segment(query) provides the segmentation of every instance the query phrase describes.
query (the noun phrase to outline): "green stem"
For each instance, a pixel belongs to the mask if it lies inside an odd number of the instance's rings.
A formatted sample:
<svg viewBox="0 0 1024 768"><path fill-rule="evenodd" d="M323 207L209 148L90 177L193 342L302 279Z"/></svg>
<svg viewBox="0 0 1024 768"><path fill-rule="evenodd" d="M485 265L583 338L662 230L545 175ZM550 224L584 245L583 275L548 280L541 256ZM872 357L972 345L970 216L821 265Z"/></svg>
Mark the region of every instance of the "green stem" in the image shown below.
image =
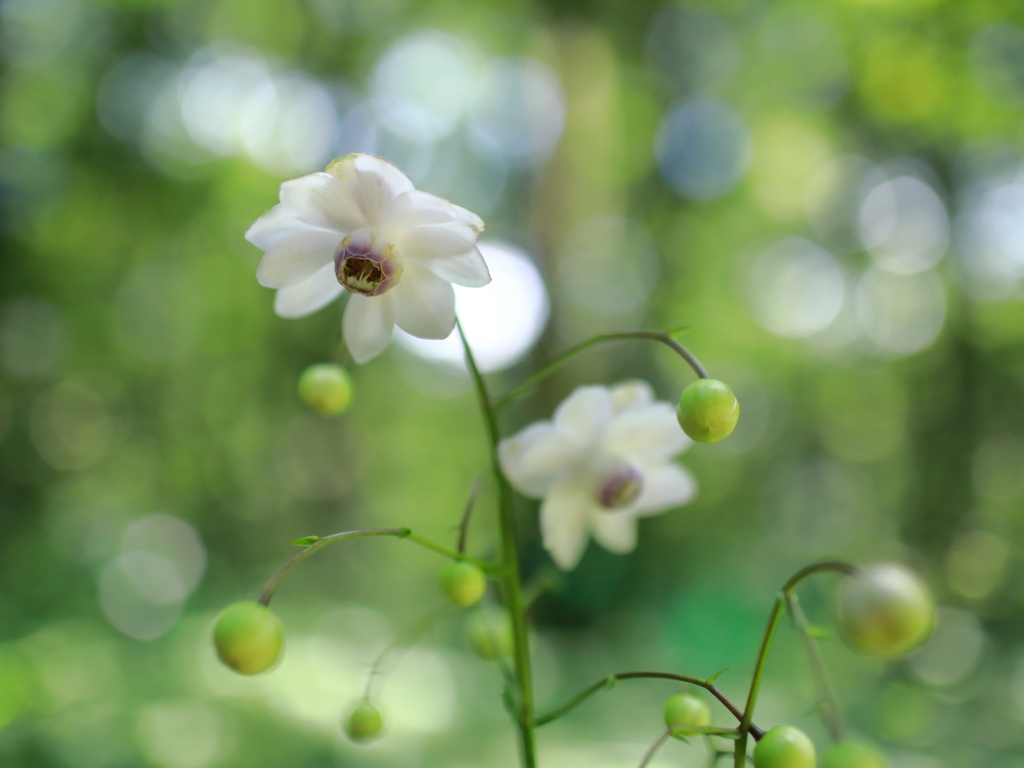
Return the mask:
<svg viewBox="0 0 1024 768"><path fill-rule="evenodd" d="M637 768L646 768L657 752L672 734L672 729L670 728L665 730L651 746L646 753Z"/></svg>
<svg viewBox="0 0 1024 768"><path fill-rule="evenodd" d="M664 344L672 349L683 358L700 378L708 378L707 372L694 355L686 348L664 333L648 331L631 331L627 332L612 332L597 335L568 350L557 357L504 396L495 402L494 409L500 410L510 403L523 396L541 381L549 376L571 359L591 347L600 343L632 339L653 340Z"/></svg>
<svg viewBox="0 0 1024 768"><path fill-rule="evenodd" d="M452 559L469 561L486 571L493 572L497 570L494 564L466 557L458 552L443 546L412 532L409 528L394 528L365 529L341 532L322 537L296 554L282 565L266 584L258 600L261 605L268 606L277 589L293 568L322 548L334 542L350 539L377 536L389 536L405 539Z"/></svg>
<svg viewBox="0 0 1024 768"><path fill-rule="evenodd" d="M786 605L787 597L804 579L821 572L838 572L849 575L856 572L856 568L848 563L837 561L824 561L807 566L801 569L786 582L775 600L761 644L739 730L740 734L735 751L735 768L744 768L748 732L752 731L751 724L768 654L774 634Z"/></svg>
<svg viewBox="0 0 1024 768"><path fill-rule="evenodd" d="M457 326L488 433L492 467L497 485L499 506L502 572L500 580L503 599L511 619L514 648L514 672L518 695L518 711L517 716L522 760L525 768L536 768L536 749L534 728L532 675L525 618L524 602L521 588L516 524L511 487L501 468L498 456L500 436L496 411L492 404L484 381L462 327L457 319Z"/></svg>
<svg viewBox="0 0 1024 768"><path fill-rule="evenodd" d="M375 660L368 675L363 698L369 701L373 682L382 672L383 663L394 651L405 650L442 619L458 610L455 606L444 606L423 617L417 622L384 647Z"/></svg>
<svg viewBox="0 0 1024 768"><path fill-rule="evenodd" d="M457 549L459 553L465 553L469 524L475 503L481 487L481 477L477 477L474 481L469 494L462 519L460 523L457 544Z"/></svg>
<svg viewBox="0 0 1024 768"><path fill-rule="evenodd" d="M843 737L844 727L841 709L819 649L810 632L809 624L795 593L791 592L786 595L788 611L801 638L811 669L817 692L819 707L832 741L840 741Z"/></svg>
<svg viewBox="0 0 1024 768"><path fill-rule="evenodd" d="M723 704L738 720L742 720L743 714L735 704L726 697L724 693L713 684L704 679L671 673L639 671L613 674L593 684L562 706L535 720L535 726L540 727L556 720L570 711L599 691L612 688L617 681L633 679L664 679L696 685L705 689ZM755 725L748 724L749 731L759 738L764 732Z"/></svg>

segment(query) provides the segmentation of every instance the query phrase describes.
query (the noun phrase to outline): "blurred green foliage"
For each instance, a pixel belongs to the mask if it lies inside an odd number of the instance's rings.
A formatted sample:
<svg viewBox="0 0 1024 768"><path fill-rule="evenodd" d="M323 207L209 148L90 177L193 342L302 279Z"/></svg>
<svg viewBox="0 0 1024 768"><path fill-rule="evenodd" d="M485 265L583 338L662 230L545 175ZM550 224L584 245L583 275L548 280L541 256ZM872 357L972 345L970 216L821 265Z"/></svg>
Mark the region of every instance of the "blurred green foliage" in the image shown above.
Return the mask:
<svg viewBox="0 0 1024 768"><path fill-rule="evenodd" d="M522 363L490 378L500 392L537 364L596 331L691 326L685 343L738 394L744 416L730 439L683 456L702 488L694 504L644 522L638 553L625 559L595 548L533 608L541 710L610 672L647 667L704 676L729 666L718 685L740 698L774 592L793 570L819 557L902 560L920 570L944 606L936 639L903 664L855 658L835 642L822 644L854 732L877 742L895 767L1022 766L1024 466L1024 6L999 0L734 0L718 3L402 0L176 1L1 0L0 243L0 765L12 768L74 768L516 764L497 669L471 656L462 617L437 626L378 683L387 734L371 747L353 747L340 733L379 651L443 598L435 586L442 559L397 540L355 540L325 551L298 569L275 599L288 635L284 664L261 679L236 679L214 659L210 626L224 604L253 597L300 537L362 526L400 526L452 543L469 487L486 468L486 441L466 378L399 348L353 371L354 405L341 419L307 412L294 393L301 371L335 356L340 316L336 305L299 321L277 319L253 275L260 255L241 235L274 202L278 183L350 150L377 151L405 168L420 186L482 213L490 235L530 253L544 276L553 309L545 334ZM566 767L634 765L658 730L668 686L624 682L540 733L542 763ZM655 345L611 344L588 353L506 414L507 431L548 414L576 384L646 377L669 402L692 379L678 359ZM821 743L806 664L789 629L775 647L756 721L797 724ZM548 572L532 503L520 506L528 582ZM491 489L484 489L470 535L474 553L494 546ZM814 622L829 624L831 585L825 579L802 595ZM704 765L702 749L672 744L660 764ZM523 78L506 93L500 72Z"/></svg>

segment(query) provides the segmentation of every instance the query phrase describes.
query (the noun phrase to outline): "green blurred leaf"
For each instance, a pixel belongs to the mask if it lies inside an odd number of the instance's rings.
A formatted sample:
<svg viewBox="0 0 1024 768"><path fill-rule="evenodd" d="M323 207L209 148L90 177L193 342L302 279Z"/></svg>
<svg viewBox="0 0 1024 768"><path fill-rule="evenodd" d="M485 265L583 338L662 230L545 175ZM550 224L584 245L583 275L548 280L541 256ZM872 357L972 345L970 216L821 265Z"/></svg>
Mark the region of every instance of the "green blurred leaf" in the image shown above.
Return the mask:
<svg viewBox="0 0 1024 768"><path fill-rule="evenodd" d="M296 539L290 543L297 546L308 546L313 544L317 542L320 537L314 535L312 536L308 536Z"/></svg>
<svg viewBox="0 0 1024 768"><path fill-rule="evenodd" d="M709 684L711 684L716 680L724 673L731 668L727 667L720 670L707 679L706 682Z"/></svg>

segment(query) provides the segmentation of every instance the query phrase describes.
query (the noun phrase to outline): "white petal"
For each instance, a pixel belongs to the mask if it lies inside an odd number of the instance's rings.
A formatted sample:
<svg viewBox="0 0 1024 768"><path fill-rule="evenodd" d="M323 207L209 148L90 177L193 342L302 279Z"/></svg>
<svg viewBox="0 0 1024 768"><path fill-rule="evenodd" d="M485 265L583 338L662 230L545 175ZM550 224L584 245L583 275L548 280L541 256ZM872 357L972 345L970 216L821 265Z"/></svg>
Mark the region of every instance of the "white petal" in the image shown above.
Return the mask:
<svg viewBox="0 0 1024 768"><path fill-rule="evenodd" d="M281 204L297 218L311 225L344 233L349 233L369 224L350 188L334 176L326 173L315 173L306 176L283 182L280 189Z"/></svg>
<svg viewBox="0 0 1024 768"><path fill-rule="evenodd" d="M623 511L594 513L591 519L594 537L603 547L617 554L627 554L635 549L637 541L637 522L636 517Z"/></svg>
<svg viewBox="0 0 1024 768"><path fill-rule="evenodd" d="M554 427L543 440L538 440L529 450L525 451L521 459L521 465L525 471L536 473L551 473L562 474L573 471L584 461L592 447L577 440Z"/></svg>
<svg viewBox="0 0 1024 768"><path fill-rule="evenodd" d="M245 233L245 239L262 250L267 251L278 242L288 236L308 231L313 227L298 219L282 205L276 205L257 219Z"/></svg>
<svg viewBox="0 0 1024 768"><path fill-rule="evenodd" d="M674 409L667 403L659 402L629 410L613 418L605 433L605 447L612 453L624 458L657 459L666 460L688 447L692 443L679 426Z"/></svg>
<svg viewBox="0 0 1024 768"><path fill-rule="evenodd" d="M387 346L391 339L394 326L393 302L389 295L370 297L353 294L349 297L343 318L343 340L356 363L364 363L376 356Z"/></svg>
<svg viewBox="0 0 1024 768"><path fill-rule="evenodd" d="M256 274L258 282L265 287L276 288L285 288L303 281L326 264L333 264L333 252L338 243L339 234L328 230L308 228L304 231L288 235L269 248L261 261Z"/></svg>
<svg viewBox="0 0 1024 768"><path fill-rule="evenodd" d="M532 498L541 498L549 492L559 475L550 471L550 467L544 467L540 472L523 466L522 457L555 432L554 425L549 421L532 423L515 435L500 442L498 449L498 457L503 471L513 486L523 495Z"/></svg>
<svg viewBox="0 0 1024 768"><path fill-rule="evenodd" d="M355 153L335 160L327 167L327 173L341 182L359 210L366 223L373 226L381 226L384 221L384 212L395 197L414 190L414 186L410 179L390 162L374 155Z"/></svg>
<svg viewBox="0 0 1024 768"><path fill-rule="evenodd" d="M643 468L643 487L641 493L632 511L642 515L652 515L687 503L693 499L697 491L696 481L686 469L676 464L661 464Z"/></svg>
<svg viewBox="0 0 1024 768"><path fill-rule="evenodd" d="M585 549L588 536L588 520L591 505L585 491L569 481L564 481L554 486L542 504L540 518L543 543L557 565L563 570L570 570L577 565Z"/></svg>
<svg viewBox="0 0 1024 768"><path fill-rule="evenodd" d="M455 306L454 291L450 283L417 265L407 263L397 286L390 291L393 301L395 322L405 331L420 338L433 339L444 339L451 333L455 325Z"/></svg>
<svg viewBox="0 0 1024 768"><path fill-rule="evenodd" d="M651 404L655 401L653 390L647 382L638 379L624 382L611 388L614 410L617 414L635 408Z"/></svg>
<svg viewBox="0 0 1024 768"><path fill-rule="evenodd" d="M424 260L463 254L474 248L480 232L458 222L410 228L403 228L394 234L396 247L407 258Z"/></svg>
<svg viewBox="0 0 1024 768"><path fill-rule="evenodd" d="M469 287L481 287L490 283L491 277L483 257L478 248L474 248L461 255L436 258L424 263L432 272L448 282Z"/></svg>
<svg viewBox="0 0 1024 768"><path fill-rule="evenodd" d="M596 443L599 433L612 417L612 401L610 393L606 388L597 386L578 387L556 410L553 420L559 431L582 444L591 444Z"/></svg>
<svg viewBox="0 0 1024 768"><path fill-rule="evenodd" d="M338 282L334 272L333 262L317 271L300 283L279 289L275 297L274 305L275 313L284 318L297 318L311 313L321 308L338 296L343 288Z"/></svg>
<svg viewBox="0 0 1024 768"><path fill-rule="evenodd" d="M479 216L438 196L418 190L413 190L393 198L384 210L380 226L395 234L403 229L442 224L453 224L461 226L468 232L477 236L483 231L485 224Z"/></svg>

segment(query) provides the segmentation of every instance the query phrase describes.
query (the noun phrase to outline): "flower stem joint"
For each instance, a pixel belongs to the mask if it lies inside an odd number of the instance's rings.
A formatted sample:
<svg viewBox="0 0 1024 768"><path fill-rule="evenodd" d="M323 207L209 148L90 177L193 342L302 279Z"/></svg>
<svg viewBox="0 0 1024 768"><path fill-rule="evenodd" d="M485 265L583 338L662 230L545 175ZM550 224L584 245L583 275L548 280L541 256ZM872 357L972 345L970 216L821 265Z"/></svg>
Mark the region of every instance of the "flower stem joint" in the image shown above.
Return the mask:
<svg viewBox="0 0 1024 768"><path fill-rule="evenodd" d="M737 423L740 411L740 406L730 387L723 382L715 379L702 378L688 385L681 394L677 412L678 421L684 432L696 442L713 443L723 439L731 434Z"/></svg>

